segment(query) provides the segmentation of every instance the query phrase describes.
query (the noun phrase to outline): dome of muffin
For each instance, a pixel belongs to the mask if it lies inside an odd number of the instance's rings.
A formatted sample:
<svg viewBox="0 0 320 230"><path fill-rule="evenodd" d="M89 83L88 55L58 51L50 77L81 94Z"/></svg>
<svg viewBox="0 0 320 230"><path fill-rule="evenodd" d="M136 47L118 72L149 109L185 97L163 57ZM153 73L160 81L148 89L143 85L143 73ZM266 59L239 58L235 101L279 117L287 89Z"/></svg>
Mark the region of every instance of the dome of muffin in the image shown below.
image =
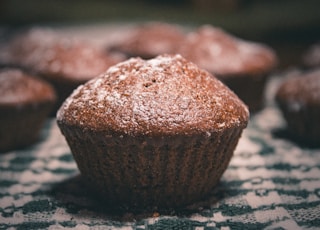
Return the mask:
<svg viewBox="0 0 320 230"><path fill-rule="evenodd" d="M0 71L0 106L11 106L18 107L27 104L36 104L40 102L53 102L56 100L54 91L52 87L47 83L39 79L34 78L17 69L5 69Z"/></svg>
<svg viewBox="0 0 320 230"><path fill-rule="evenodd" d="M33 67L35 71L42 75L44 75L48 78L58 76L63 80L64 78L67 79L72 78L79 81L85 81L91 79L105 71L108 67L119 62L116 58L109 56L105 53L93 46L84 42L78 40L68 39L61 39L48 48L43 54L43 57L35 63Z"/></svg>
<svg viewBox="0 0 320 230"><path fill-rule="evenodd" d="M104 72L107 68L123 59L123 57L109 54L102 49L87 41L71 37L62 36L53 30L42 28L34 28L14 36L9 42L6 49L4 51L6 58L2 57L8 64L22 67L42 76L47 79L53 79L57 81L69 83L71 79L75 81L83 83L88 80Z"/></svg>
<svg viewBox="0 0 320 230"><path fill-rule="evenodd" d="M291 78L284 82L279 88L277 92L277 99L280 103L283 99L285 100L294 107L294 105L301 108L307 105L316 105L316 104L320 105L320 69L318 70L311 71L308 73L302 74L302 76Z"/></svg>
<svg viewBox="0 0 320 230"><path fill-rule="evenodd" d="M77 125L86 124L87 128L102 130L111 130L115 132L119 129L129 134L143 133L149 135L170 134L174 135L178 133L191 134L206 130L213 132L230 127L243 125L248 118L248 110L238 97L219 81L206 71L202 70L179 55L173 56L165 55L146 61L139 58L133 58L109 68L106 73L78 88L65 102L58 113L58 120L63 120L70 125Z"/></svg>
<svg viewBox="0 0 320 230"><path fill-rule="evenodd" d="M277 61L276 56L270 48L262 44L243 40L232 35L219 28L207 25L199 27L199 29L187 35L185 40L181 44L178 52L186 58L194 62L200 67L205 69L212 73L220 75L237 74L247 74L249 73L254 74L267 72L275 66Z"/></svg>
<svg viewBox="0 0 320 230"><path fill-rule="evenodd" d="M129 32L128 35L111 46L109 49L121 52L131 57L136 57L138 56L146 59L155 57L162 54L174 54L180 42L184 39L185 35L181 27L177 25L160 22L149 22L132 28Z"/></svg>

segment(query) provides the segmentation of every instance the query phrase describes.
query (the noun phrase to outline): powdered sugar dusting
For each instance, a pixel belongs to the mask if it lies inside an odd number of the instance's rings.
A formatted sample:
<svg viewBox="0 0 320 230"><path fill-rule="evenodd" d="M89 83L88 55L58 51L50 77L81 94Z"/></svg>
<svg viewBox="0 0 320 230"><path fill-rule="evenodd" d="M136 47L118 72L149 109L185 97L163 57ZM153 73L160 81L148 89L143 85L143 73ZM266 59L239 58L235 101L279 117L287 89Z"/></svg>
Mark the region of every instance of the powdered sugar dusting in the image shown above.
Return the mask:
<svg viewBox="0 0 320 230"><path fill-rule="evenodd" d="M190 33L180 47L179 52L184 56L197 64L202 68L216 74L229 74L240 73L243 71L268 71L274 67L276 58L275 55L271 49L261 44L242 40L231 35L218 28L207 25L201 27L196 31Z"/></svg>
<svg viewBox="0 0 320 230"><path fill-rule="evenodd" d="M0 104L5 104L9 105L10 104L15 105L28 104L36 103L40 101L45 102L43 101L51 102L55 101L55 94L51 86L47 83L33 77L25 73L18 69L11 69L7 68L9 69L4 69L0 71Z"/></svg>
<svg viewBox="0 0 320 230"><path fill-rule="evenodd" d="M302 73L296 76L292 76L284 80L277 91L276 97L278 101L284 103L285 101L290 111L299 111L303 109L308 105L320 105L320 69L316 69L314 70Z"/></svg>
<svg viewBox="0 0 320 230"><path fill-rule="evenodd" d="M147 63L151 64L151 66L156 67L160 66L162 64L166 64L172 60L173 59L169 57L171 56L160 56L157 58L148 60Z"/></svg>
<svg viewBox="0 0 320 230"><path fill-rule="evenodd" d="M184 37L184 33L182 29L177 25L155 22L150 22L133 28L129 30L129 34L119 41L113 45L112 49L119 50L132 56L139 56L143 58L147 58L154 57L160 54L170 54L175 53L176 48L181 41Z"/></svg>
<svg viewBox="0 0 320 230"><path fill-rule="evenodd" d="M0 57L4 63L18 65L31 70L41 76L49 78L54 77L59 79L77 81L81 83L91 79L106 71L108 67L120 61L124 60L124 57L119 55L111 55L89 41L71 37L62 36L55 31L43 28L36 28L27 31L27 32L20 34L10 41L5 50L5 57Z"/></svg>
<svg viewBox="0 0 320 230"><path fill-rule="evenodd" d="M240 125L248 119L248 111L245 105L227 88L219 81L211 76L208 72L201 70L195 65L185 60L179 55L172 56L164 55L146 61L139 58L133 58L109 68L105 73L81 86L68 98L58 113L58 121L67 119L71 123L77 122L101 129L106 126L112 125L129 133L134 133L141 129L146 133L157 131L164 128L168 132L176 132L183 129L187 132L195 132L200 127L205 127L206 131L211 130L217 130L236 125Z"/></svg>

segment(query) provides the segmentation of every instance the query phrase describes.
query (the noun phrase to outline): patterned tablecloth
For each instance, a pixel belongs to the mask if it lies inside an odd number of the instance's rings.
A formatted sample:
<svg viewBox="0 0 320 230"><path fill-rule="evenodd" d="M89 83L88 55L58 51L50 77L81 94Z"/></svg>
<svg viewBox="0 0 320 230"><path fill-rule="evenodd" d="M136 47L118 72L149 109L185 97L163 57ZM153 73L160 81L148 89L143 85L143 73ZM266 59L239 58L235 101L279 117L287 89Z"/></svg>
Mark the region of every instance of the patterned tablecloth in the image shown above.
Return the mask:
<svg viewBox="0 0 320 230"><path fill-rule="evenodd" d="M281 130L285 124L279 111L272 101L272 94L280 78L274 77L269 83L267 96L268 102L265 109L251 117L249 125L243 134L232 160L220 183L205 202L205 206L189 207L185 210L168 213L151 213L136 215L128 211L120 214L112 213L90 193L82 179L68 147L56 124L55 119L48 121L43 131L41 140L37 144L25 149L8 152L0 155L0 229L142 229L195 229L199 230L220 229L320 229L320 149L313 149L301 146L285 138Z"/></svg>

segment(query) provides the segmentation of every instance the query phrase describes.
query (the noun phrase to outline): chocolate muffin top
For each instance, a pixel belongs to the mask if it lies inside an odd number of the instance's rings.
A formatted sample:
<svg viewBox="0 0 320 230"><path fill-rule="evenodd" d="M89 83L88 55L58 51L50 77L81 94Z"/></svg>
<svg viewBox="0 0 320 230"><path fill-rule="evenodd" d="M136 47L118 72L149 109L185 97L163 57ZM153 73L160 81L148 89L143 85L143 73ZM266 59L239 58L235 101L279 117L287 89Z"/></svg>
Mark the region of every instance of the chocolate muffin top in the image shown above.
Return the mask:
<svg viewBox="0 0 320 230"><path fill-rule="evenodd" d="M104 72L107 68L123 59L117 56L113 56L105 52L92 44L85 41L72 38L65 38L49 29L38 28L34 28L26 32L18 35L10 41L6 53L7 59L12 64L23 67L47 78L51 78L60 79L61 82L73 80L75 81L84 82Z"/></svg>
<svg viewBox="0 0 320 230"><path fill-rule="evenodd" d="M218 80L206 71L200 69L194 64L186 60L179 55L172 56L164 55L146 61L139 58L133 58L109 68L106 73L77 88L61 107L57 114L58 123L65 123L72 126L77 126L86 129L133 135L147 135L151 136L203 134L207 135L211 133L234 127L240 127L244 128L247 124L249 114L247 108L237 96Z"/></svg>
<svg viewBox="0 0 320 230"><path fill-rule="evenodd" d="M312 71L288 79L283 82L278 89L276 96L276 100L280 103L288 104L293 111L298 110L306 106L320 106L320 69Z"/></svg>
<svg viewBox="0 0 320 230"><path fill-rule="evenodd" d="M234 75L251 74L253 75L268 72L274 68L277 62L276 54L267 46L257 43L242 40L231 35L221 29L208 25L206 25L193 32L189 33L179 47L178 52L187 59L196 63L199 67L203 68L212 73L219 75Z"/></svg>
<svg viewBox="0 0 320 230"><path fill-rule="evenodd" d="M86 43L74 40L66 39L62 39L57 42L51 46L43 53L43 57L32 67L38 73L48 78L52 77L56 78L58 76L61 80L66 79L68 80L71 79L82 81L86 81L106 71L110 66L115 64L120 61L116 57L112 57L107 55L100 50Z"/></svg>
<svg viewBox="0 0 320 230"><path fill-rule="evenodd" d="M46 28L36 28L36 27L25 31L21 31L11 37L7 42L1 51L0 58L1 62L5 64L18 66L27 67L31 66L39 60L42 53L44 53L47 48L57 39L57 34L51 30Z"/></svg>
<svg viewBox="0 0 320 230"><path fill-rule="evenodd" d="M158 22L151 22L145 24L134 27L125 39L112 46L111 49L123 52L129 56L133 57L152 58L159 55L164 54L174 54L179 43L184 39L185 35L180 27L176 26L176 25Z"/></svg>
<svg viewBox="0 0 320 230"><path fill-rule="evenodd" d="M32 77L17 69L4 69L0 71L0 105L3 109L5 107L12 108L18 108L25 105L35 105L41 103L45 103L49 102L52 103L56 100L55 93L52 87L47 83L39 79Z"/></svg>

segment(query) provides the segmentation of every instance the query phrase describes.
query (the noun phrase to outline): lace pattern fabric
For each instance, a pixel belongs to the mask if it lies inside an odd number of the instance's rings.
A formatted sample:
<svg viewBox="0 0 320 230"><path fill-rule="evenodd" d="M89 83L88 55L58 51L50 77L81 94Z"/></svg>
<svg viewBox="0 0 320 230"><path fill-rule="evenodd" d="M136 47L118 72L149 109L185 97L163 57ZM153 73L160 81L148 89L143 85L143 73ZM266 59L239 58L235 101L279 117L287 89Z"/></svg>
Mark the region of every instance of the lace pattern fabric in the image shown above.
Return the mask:
<svg viewBox="0 0 320 230"><path fill-rule="evenodd" d="M285 124L278 108L269 100L265 109L251 117L248 128L244 132L229 166L222 178L221 182L214 190L203 208L189 209L188 213L175 212L171 213L154 213L138 218L129 213L123 218L119 218L111 213L90 194L81 177L68 147L56 124L55 119L49 120L43 131L40 142L28 148L9 152L0 155L0 229L146 229L292 229L315 229L320 227L320 149L313 149L302 146L281 136L281 130ZM270 100L280 78L273 77L269 84L267 96Z"/></svg>

